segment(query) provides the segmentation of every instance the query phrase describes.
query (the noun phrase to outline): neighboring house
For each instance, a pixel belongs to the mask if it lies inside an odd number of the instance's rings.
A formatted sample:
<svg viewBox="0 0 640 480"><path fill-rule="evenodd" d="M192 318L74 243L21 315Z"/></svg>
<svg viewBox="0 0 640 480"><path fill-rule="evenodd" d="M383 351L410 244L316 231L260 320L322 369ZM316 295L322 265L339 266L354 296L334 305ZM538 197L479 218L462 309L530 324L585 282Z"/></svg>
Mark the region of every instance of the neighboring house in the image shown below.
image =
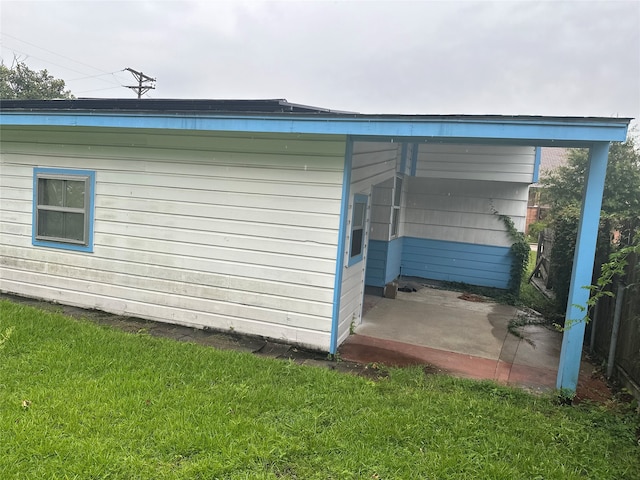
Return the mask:
<svg viewBox="0 0 640 480"><path fill-rule="evenodd" d="M528 232L531 224L544 219L549 208L549 206L541 202L541 184L537 182L532 184L529 189L529 195L527 209L525 232ZM550 173L559 167L567 164L570 149L564 148L548 148L546 147L541 149L539 172L541 176Z"/></svg>
<svg viewBox="0 0 640 480"><path fill-rule="evenodd" d="M382 286L400 274L506 288L511 264L510 241L494 211L511 216L519 229L524 230L528 185L535 181L538 147L554 144L591 146L598 164L606 159L607 142L625 139L629 119L434 115L424 116L351 114L295 105L280 100L252 101L78 99L46 101L4 101L0 107L1 144L0 223L0 291L172 323L264 336L333 353L349 333L351 325L360 323L365 284ZM599 171L595 173L586 198L590 202L598 200ZM581 235L596 237L587 221ZM589 251L577 255L587 265ZM571 359L581 354L568 347ZM570 304L587 302L577 297Z"/></svg>

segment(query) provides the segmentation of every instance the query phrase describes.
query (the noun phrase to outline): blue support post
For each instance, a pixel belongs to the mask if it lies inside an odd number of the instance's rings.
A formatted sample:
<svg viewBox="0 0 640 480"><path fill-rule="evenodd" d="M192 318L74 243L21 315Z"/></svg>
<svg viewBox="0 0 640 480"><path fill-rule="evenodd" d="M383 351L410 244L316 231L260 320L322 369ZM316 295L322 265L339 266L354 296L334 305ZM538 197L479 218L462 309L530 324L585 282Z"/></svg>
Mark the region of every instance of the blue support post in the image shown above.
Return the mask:
<svg viewBox="0 0 640 480"><path fill-rule="evenodd" d="M590 291L584 287L591 285L597 237L609 149L609 142L593 144L590 150L589 166L586 174L581 213L578 229L576 244L566 316L556 387L564 391L576 392L584 337L586 309Z"/></svg>

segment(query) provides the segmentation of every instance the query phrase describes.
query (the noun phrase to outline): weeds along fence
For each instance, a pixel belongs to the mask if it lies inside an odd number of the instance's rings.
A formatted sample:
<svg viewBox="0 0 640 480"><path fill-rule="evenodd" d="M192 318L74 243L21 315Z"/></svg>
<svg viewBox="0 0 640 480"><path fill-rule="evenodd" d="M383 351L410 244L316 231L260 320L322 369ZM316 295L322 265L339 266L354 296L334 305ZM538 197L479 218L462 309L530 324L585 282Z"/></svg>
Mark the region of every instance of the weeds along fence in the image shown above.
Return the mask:
<svg viewBox="0 0 640 480"><path fill-rule="evenodd" d="M640 259L638 255L631 255L626 270L626 274L617 283L610 286L610 290L615 296L601 298L591 314L592 320L589 325L588 337L590 341L592 350L601 358L608 363L612 342L614 342L613 369L613 375L635 392L636 397L640 398ZM619 324L617 335L613 336L616 313L616 303L619 303ZM622 292L622 300L617 302L619 292Z"/></svg>

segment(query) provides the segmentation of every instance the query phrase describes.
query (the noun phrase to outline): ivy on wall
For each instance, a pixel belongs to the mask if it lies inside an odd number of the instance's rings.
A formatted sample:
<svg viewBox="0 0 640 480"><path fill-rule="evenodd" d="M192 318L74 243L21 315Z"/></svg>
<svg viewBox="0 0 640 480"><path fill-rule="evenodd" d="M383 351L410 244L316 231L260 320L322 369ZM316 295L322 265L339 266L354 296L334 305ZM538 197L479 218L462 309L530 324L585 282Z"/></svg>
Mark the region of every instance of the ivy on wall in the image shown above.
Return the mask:
<svg viewBox="0 0 640 480"><path fill-rule="evenodd" d="M513 221L508 215L500 214L497 210L493 209L493 213L502 221L510 238L513 242L510 249L510 253L512 257L512 262L510 272L510 278L508 286L509 293L516 299L519 297L520 288L522 280L526 274L530 253L530 247L526 239L525 235L517 230Z"/></svg>

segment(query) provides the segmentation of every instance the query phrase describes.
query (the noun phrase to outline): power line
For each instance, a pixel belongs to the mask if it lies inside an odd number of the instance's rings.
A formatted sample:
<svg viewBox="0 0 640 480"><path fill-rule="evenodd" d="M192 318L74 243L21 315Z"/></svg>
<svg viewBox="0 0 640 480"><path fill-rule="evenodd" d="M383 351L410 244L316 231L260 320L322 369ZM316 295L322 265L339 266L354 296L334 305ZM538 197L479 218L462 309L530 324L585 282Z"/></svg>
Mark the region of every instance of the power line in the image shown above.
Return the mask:
<svg viewBox="0 0 640 480"><path fill-rule="evenodd" d="M70 68L45 59L14 48L9 49L8 47L3 47L15 53L16 52L26 56L26 58L34 58L42 61L59 67L80 74L85 74L85 72L81 72L81 71Z"/></svg>
<svg viewBox="0 0 640 480"><path fill-rule="evenodd" d="M98 80L113 84L121 85L122 82L115 77L114 74L122 71L109 72L81 61L74 59L70 57L53 51L4 32L0 32L0 34L23 43L34 47L49 53L101 72L103 73L96 75L88 75L84 72L40 57L23 51L18 49L7 47L6 45L2 47L9 50L20 53L28 58L34 58L44 62L84 76L83 77L65 81L70 82L78 80L82 80L88 78L95 78ZM105 76L110 75L114 78L100 78L101 76Z"/></svg>
<svg viewBox="0 0 640 480"><path fill-rule="evenodd" d="M124 70L121 70L117 71L101 74L85 76L66 80L68 82L83 80L87 79L96 78L109 75L123 71Z"/></svg>
<svg viewBox="0 0 640 480"><path fill-rule="evenodd" d="M75 92L79 94L92 92L97 91L109 90L123 87L123 85L118 85L120 86L108 87L96 89L86 90L78 92Z"/></svg>
<svg viewBox="0 0 640 480"><path fill-rule="evenodd" d="M43 58L28 53L14 48L4 47L5 49L10 50L15 54L15 52L19 53L26 56L26 58L34 58L44 62L64 69L82 75L86 75L86 72L84 72L68 67L59 64ZM109 79L98 78L98 80L105 81L113 84L115 82Z"/></svg>
<svg viewBox="0 0 640 480"><path fill-rule="evenodd" d="M125 71L124 69L116 71L107 73L88 76L75 78L73 79L66 80L66 82L70 82L100 77L110 75L115 77L114 73L119 73Z"/></svg>
<svg viewBox="0 0 640 480"><path fill-rule="evenodd" d="M108 72L104 70L40 46L4 32L0 32L4 36L31 46L46 52L98 71L103 73L92 75L86 75L86 73L54 62L20 50L0 45L0 47L13 51L15 58L15 52L21 53L28 58L33 58L58 67L84 76L66 81L71 82L93 78L113 84L117 84L117 86L98 89L85 90L77 93L85 93L113 89L123 87L130 88L137 92L138 99L150 90L155 89L154 83L156 79L130 68L125 69L112 72ZM130 86L122 85L120 81L115 77L115 73L121 72L125 70L131 72L139 83L135 86ZM110 76L114 78L101 78L106 76Z"/></svg>
<svg viewBox="0 0 640 480"><path fill-rule="evenodd" d="M85 66L101 72L105 74L109 73L102 69L93 66L86 63L58 53L19 38L1 31L0 34L26 44L42 50L52 54L66 59ZM83 71L78 73L84 73Z"/></svg>

